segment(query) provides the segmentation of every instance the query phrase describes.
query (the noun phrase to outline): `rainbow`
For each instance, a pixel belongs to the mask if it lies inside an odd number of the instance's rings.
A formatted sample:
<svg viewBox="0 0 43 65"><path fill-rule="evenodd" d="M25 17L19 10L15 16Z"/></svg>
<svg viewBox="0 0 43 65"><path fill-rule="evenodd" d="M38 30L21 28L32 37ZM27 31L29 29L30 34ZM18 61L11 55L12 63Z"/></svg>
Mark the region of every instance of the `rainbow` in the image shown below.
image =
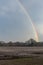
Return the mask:
<svg viewBox="0 0 43 65"><path fill-rule="evenodd" d="M33 28L35 36L35 40L38 41L39 41L38 38L38 34L36 30L35 26L29 14L24 7L19 0L16 0L18 4L24 12L25 14L28 18Z"/></svg>

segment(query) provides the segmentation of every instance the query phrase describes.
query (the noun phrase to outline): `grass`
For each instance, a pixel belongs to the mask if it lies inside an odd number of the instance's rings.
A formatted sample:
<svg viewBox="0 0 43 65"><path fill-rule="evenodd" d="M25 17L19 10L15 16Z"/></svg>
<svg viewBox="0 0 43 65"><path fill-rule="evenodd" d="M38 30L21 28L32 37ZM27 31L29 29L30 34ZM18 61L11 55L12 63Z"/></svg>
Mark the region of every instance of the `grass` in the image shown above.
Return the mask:
<svg viewBox="0 0 43 65"><path fill-rule="evenodd" d="M37 57L31 57L27 58L21 58L9 60L0 60L0 65L43 65L43 58Z"/></svg>

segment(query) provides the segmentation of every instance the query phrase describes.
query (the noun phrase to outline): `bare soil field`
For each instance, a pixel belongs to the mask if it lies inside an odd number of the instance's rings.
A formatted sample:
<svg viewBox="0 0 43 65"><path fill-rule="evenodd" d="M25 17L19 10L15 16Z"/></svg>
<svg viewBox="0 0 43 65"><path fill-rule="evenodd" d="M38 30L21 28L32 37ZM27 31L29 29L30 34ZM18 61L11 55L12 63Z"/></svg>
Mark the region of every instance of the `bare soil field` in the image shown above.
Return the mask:
<svg viewBox="0 0 43 65"><path fill-rule="evenodd" d="M43 47L0 47L0 55L8 55L19 56L23 56L27 55L27 56L36 54L39 55L43 55Z"/></svg>
<svg viewBox="0 0 43 65"><path fill-rule="evenodd" d="M0 47L0 65L43 65L43 47ZM18 57L15 57L16 56ZM12 57L13 57L13 58L12 59Z"/></svg>

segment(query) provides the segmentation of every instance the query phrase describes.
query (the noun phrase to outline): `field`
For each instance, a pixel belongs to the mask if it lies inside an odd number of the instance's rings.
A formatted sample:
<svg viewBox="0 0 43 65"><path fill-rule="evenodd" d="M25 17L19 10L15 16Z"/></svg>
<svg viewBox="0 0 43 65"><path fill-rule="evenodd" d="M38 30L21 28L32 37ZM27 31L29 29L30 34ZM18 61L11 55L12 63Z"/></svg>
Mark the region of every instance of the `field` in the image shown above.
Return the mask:
<svg viewBox="0 0 43 65"><path fill-rule="evenodd" d="M43 47L0 47L0 65L43 65Z"/></svg>
<svg viewBox="0 0 43 65"><path fill-rule="evenodd" d="M43 65L43 58L32 57L30 58L22 58L10 60L0 60L0 65Z"/></svg>
<svg viewBox="0 0 43 65"><path fill-rule="evenodd" d="M0 47L0 55L7 55L20 56L27 56L34 55L32 56L36 55L40 56L38 55L43 56L43 47Z"/></svg>

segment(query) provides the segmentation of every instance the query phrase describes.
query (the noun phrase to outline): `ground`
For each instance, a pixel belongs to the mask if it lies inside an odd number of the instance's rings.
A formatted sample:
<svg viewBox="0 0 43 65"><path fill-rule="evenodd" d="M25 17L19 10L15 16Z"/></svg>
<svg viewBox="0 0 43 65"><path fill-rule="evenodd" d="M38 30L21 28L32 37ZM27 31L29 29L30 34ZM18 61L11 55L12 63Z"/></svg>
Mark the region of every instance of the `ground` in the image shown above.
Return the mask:
<svg viewBox="0 0 43 65"><path fill-rule="evenodd" d="M0 47L0 57L2 60L0 60L0 65L43 65L43 47ZM14 56L20 56L21 54L23 57L16 58L18 57L15 58ZM8 58L9 59L4 60L3 59L4 56L4 59L7 57L8 57ZM10 57L13 56L12 60L11 58L10 60L9 57L10 55ZM25 59L23 55L25 55L28 57L26 58L25 56ZM2 55L2 56L1 57L1 55ZM29 56L27 56L27 55L28 55Z"/></svg>
<svg viewBox="0 0 43 65"><path fill-rule="evenodd" d="M0 65L43 65L43 58L37 57L32 57L28 58L22 58L9 60L0 60Z"/></svg>

